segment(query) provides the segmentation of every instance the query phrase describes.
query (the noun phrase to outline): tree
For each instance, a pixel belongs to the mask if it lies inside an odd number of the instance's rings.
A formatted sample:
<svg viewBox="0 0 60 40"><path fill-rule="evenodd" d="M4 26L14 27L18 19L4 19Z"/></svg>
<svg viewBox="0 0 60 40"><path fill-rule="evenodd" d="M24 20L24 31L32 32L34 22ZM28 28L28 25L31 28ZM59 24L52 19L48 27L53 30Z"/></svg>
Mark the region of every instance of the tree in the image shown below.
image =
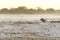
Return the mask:
<svg viewBox="0 0 60 40"><path fill-rule="evenodd" d="M43 12L43 9L39 7L37 7L36 10L38 12Z"/></svg>
<svg viewBox="0 0 60 40"><path fill-rule="evenodd" d="M26 10L28 9L24 6L21 6L16 9L20 10Z"/></svg>
<svg viewBox="0 0 60 40"><path fill-rule="evenodd" d="M50 8L45 11L52 12L56 11L52 8Z"/></svg>
<svg viewBox="0 0 60 40"><path fill-rule="evenodd" d="M5 13L10 11L6 8L4 8L0 10L0 12L5 12Z"/></svg>

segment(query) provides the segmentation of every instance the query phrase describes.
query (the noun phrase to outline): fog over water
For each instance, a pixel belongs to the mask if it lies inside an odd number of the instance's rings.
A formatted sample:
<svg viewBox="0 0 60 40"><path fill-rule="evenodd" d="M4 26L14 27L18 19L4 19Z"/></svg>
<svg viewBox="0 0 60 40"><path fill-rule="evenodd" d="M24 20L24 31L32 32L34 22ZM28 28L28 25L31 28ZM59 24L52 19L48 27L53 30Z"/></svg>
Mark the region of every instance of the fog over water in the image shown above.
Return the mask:
<svg viewBox="0 0 60 40"><path fill-rule="evenodd" d="M0 14L0 20L13 20L11 21L21 20L25 21L26 20L39 20L41 18L50 18L48 19L53 18L60 18L60 15L56 14Z"/></svg>

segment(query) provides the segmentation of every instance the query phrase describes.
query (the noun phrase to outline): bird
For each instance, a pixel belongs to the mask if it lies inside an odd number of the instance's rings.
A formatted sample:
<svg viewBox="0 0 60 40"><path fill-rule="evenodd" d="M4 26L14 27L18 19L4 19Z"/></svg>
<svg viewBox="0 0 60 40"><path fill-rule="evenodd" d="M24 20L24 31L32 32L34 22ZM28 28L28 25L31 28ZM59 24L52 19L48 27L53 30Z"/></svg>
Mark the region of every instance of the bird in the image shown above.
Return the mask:
<svg viewBox="0 0 60 40"><path fill-rule="evenodd" d="M46 22L46 19L43 18L39 19L43 22Z"/></svg>

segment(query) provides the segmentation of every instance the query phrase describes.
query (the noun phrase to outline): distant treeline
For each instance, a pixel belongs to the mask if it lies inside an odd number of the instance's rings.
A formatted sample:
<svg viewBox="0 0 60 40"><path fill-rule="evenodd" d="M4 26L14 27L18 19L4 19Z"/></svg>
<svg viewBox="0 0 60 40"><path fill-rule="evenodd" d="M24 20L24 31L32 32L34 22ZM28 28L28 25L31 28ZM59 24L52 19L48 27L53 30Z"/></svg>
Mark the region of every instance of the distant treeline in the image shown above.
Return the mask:
<svg viewBox="0 0 60 40"><path fill-rule="evenodd" d="M60 10L56 10L52 8L47 9L45 10L39 7L36 8L38 9L31 9L33 8L28 9L28 8L24 6L21 6L17 8L12 8L10 9L4 8L0 10L0 13L16 13L20 14L25 13L23 14L28 14L41 13L60 13Z"/></svg>

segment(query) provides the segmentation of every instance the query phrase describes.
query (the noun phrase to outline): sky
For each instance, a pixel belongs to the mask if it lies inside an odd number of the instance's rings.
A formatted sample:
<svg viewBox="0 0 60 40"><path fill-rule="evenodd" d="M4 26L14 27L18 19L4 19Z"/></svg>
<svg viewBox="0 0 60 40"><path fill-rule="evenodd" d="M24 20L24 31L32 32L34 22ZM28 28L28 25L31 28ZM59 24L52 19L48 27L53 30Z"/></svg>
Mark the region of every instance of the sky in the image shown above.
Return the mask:
<svg viewBox="0 0 60 40"><path fill-rule="evenodd" d="M60 0L0 0L0 9L5 8L16 8L20 6L26 6L28 8L34 8L39 7L43 9L52 8L56 9L60 9Z"/></svg>

